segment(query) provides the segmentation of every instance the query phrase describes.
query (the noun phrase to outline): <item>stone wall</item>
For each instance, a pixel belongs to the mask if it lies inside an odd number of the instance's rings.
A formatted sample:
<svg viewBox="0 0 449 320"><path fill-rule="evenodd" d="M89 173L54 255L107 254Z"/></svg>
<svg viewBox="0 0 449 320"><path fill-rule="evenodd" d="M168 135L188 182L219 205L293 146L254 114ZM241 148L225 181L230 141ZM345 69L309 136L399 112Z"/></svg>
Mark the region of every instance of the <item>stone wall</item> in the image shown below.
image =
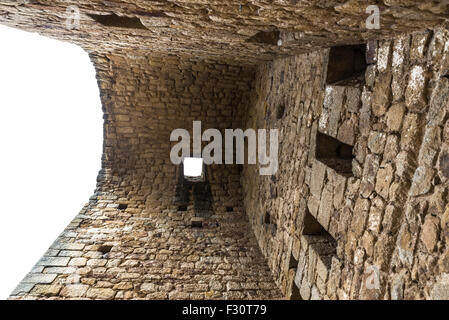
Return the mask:
<svg viewBox="0 0 449 320"><path fill-rule="evenodd" d="M168 56L129 56L110 55L106 56L91 55L97 70L104 112L104 153L97 191L90 201L55 242L12 294L11 298L45 298L140 299L249 299L280 298L280 292L272 280L269 269L258 247L243 210L239 165L214 165L207 168L212 194L213 215L204 220L201 228L192 227L193 207L191 202L186 211L179 211L174 201L177 178L177 167L170 162L170 132L176 128L192 128L192 120L202 120L203 130L210 127L219 129L240 127L242 105L247 104L253 73L252 69L218 63L208 63Z"/></svg>
<svg viewBox="0 0 449 320"><path fill-rule="evenodd" d="M0 4L0 23L20 28L78 44L91 53L141 51L144 55L149 52L163 54L187 55L201 58L255 65L282 56L289 56L339 44L356 43L368 39L391 38L404 32L434 27L444 22L448 17L448 1L396 0L276 0L272 1L210 0L175 0L171 1L113 0L106 2L99 0L3 0ZM366 10L369 5L377 5L381 14L380 29L368 29L365 22L370 15Z"/></svg>
<svg viewBox="0 0 449 320"><path fill-rule="evenodd" d="M279 171L272 177L259 176L257 166L245 166L242 175L245 208L263 253L267 258L278 285L287 297L307 299L425 299L448 298L447 232L448 198L448 151L447 138L449 106L447 101L449 86L447 77L449 33L443 28L399 37L393 41L370 42L371 60L362 79L341 82L334 85L326 84L326 72L335 66L328 65L328 51L282 59L260 66L256 73L256 83L247 117L247 127L278 128L280 132ZM328 159L319 159L317 150L331 148L331 140L353 147L355 157L349 162L353 172L345 172ZM281 116L277 111L280 107L286 111Z"/></svg>
<svg viewBox="0 0 449 320"><path fill-rule="evenodd" d="M394 0L375 1L381 11L381 29L366 29L366 7L374 1L356 0L247 2L231 1L109 1L107 8L102 1L1 1L0 23L76 43L89 52L97 70L105 120L103 160L96 193L17 288L10 298L103 298L107 299L202 298L380 299L449 298L448 220L449 132L447 99L449 95L449 42L446 1ZM170 132L176 128L191 128L193 120L201 120L204 128L276 128L280 129L279 170L274 176L260 176L258 165L214 165L207 167L215 215L203 221L203 228L192 228L193 206L182 212L174 201L178 168L170 162ZM80 10L80 24L67 27L67 7L74 4ZM364 41L370 42L362 64L356 46L329 50L329 46L358 44Z"/></svg>

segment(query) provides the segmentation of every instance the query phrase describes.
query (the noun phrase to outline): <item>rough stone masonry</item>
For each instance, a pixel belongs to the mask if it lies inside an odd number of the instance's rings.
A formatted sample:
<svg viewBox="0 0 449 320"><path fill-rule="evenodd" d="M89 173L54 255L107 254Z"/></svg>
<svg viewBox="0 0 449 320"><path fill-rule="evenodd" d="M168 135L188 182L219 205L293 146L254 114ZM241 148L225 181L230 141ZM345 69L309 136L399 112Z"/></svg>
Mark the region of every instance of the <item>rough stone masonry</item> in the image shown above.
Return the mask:
<svg viewBox="0 0 449 320"><path fill-rule="evenodd" d="M190 0L158 1L121 0L109 1L18 1L0 0L0 23L80 45L88 52L96 69L104 114L104 140L102 164L95 193L11 295L12 299L449 299L449 24L448 1L389 0L207 1ZM259 176L258 165L211 165L206 168L212 214L198 218L192 201L181 204L175 201L177 191L192 192L179 186L180 167L170 163L170 132L176 128L191 129L192 120L201 120L204 128L228 128L279 129L279 170L272 176ZM380 11L380 29L366 29L368 5L377 5Z"/></svg>

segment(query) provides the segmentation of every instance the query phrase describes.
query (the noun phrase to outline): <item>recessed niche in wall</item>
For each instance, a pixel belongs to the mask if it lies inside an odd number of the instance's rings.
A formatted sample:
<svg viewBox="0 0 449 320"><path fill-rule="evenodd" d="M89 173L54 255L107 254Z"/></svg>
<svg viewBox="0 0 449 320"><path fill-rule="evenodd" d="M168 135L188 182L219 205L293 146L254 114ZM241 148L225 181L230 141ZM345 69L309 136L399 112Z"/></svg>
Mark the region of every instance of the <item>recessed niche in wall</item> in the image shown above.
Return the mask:
<svg viewBox="0 0 449 320"><path fill-rule="evenodd" d="M127 209L128 205L129 204L119 204L118 207L118 209L123 211Z"/></svg>
<svg viewBox="0 0 449 320"><path fill-rule="evenodd" d="M187 211L187 206L179 206L178 209L178 211Z"/></svg>
<svg viewBox="0 0 449 320"><path fill-rule="evenodd" d="M226 212L233 212L234 211L233 207L229 206L226 207Z"/></svg>
<svg viewBox="0 0 449 320"><path fill-rule="evenodd" d="M193 217L191 220L191 227L194 228L202 228L203 226L203 221L202 219L197 217Z"/></svg>
<svg viewBox="0 0 449 320"><path fill-rule="evenodd" d="M316 147L315 156L317 160L323 163L327 166L335 170L339 174L346 176L353 176L352 167L352 160L354 159L353 150L353 146L344 143L330 136L317 131L316 142Z"/></svg>
<svg viewBox="0 0 449 320"><path fill-rule="evenodd" d="M266 224L270 224L270 216L269 212L266 212L263 219L263 223Z"/></svg>
<svg viewBox="0 0 449 320"><path fill-rule="evenodd" d="M276 31L261 31L257 33L246 41L254 43L259 43L273 45L278 45L278 41L280 40L280 34L279 30L274 30Z"/></svg>
<svg viewBox="0 0 449 320"><path fill-rule="evenodd" d="M104 15L90 14L86 14L97 22L104 26L111 27L125 28L136 29L147 29L142 23L140 19L136 17L119 16L113 13L113 14Z"/></svg>
<svg viewBox="0 0 449 320"><path fill-rule="evenodd" d="M282 119L284 115L285 111L285 106L286 105L282 104L278 106L277 109L276 115L277 119L278 120Z"/></svg>
<svg viewBox="0 0 449 320"><path fill-rule="evenodd" d="M336 256L337 241L333 238L317 220L311 214L307 208L304 220L304 224L303 235L310 246L312 250L314 250L329 271L331 267L332 257Z"/></svg>
<svg viewBox="0 0 449 320"><path fill-rule="evenodd" d="M102 253L102 254L106 254L110 252L113 246L111 245L101 245L98 249L98 251Z"/></svg>
<svg viewBox="0 0 449 320"><path fill-rule="evenodd" d="M366 58L366 44L360 45L349 45L332 47L330 50L327 71L326 83L331 85L335 84L344 85L353 82L357 83L364 82L364 73L367 67Z"/></svg>

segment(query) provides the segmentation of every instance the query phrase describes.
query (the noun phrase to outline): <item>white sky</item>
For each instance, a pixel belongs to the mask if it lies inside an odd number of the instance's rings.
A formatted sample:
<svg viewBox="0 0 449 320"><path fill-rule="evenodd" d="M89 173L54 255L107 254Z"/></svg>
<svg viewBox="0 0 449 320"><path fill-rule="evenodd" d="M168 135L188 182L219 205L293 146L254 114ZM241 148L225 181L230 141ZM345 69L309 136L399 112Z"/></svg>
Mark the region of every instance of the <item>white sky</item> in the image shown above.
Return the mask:
<svg viewBox="0 0 449 320"><path fill-rule="evenodd" d="M80 210L94 192L97 174L101 164L103 125L101 106L94 68L86 53L77 46L43 37L33 33L28 33L0 25L0 250L0 299L5 299Z"/></svg>
<svg viewBox="0 0 449 320"><path fill-rule="evenodd" d="M198 177L202 175L203 165L203 159L201 158L186 157L183 161L184 175L187 176L194 177Z"/></svg>

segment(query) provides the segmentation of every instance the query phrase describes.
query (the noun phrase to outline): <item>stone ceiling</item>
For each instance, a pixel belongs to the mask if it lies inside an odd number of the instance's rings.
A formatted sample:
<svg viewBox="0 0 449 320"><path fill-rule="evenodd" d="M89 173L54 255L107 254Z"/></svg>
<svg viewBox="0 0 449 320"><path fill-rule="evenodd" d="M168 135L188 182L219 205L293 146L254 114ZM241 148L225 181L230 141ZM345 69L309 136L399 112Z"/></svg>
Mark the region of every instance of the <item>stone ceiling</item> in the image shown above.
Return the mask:
<svg viewBox="0 0 449 320"><path fill-rule="evenodd" d="M297 54L318 48L341 44L362 42L367 39L391 37L398 33L431 27L444 23L448 16L448 1L394 0L371 1L319 0L274 0L270 1L218 0L170 0L166 1L130 0L101 1L97 0L67 1L19 0L0 0L0 23L79 44L89 52L132 51L136 53L140 51L192 56L200 59L229 60L244 64L254 64L281 56ZM381 28L377 30L366 30L367 6L377 4L381 12ZM67 27L66 20L74 15L69 6L76 6L79 11L79 25L72 29Z"/></svg>

